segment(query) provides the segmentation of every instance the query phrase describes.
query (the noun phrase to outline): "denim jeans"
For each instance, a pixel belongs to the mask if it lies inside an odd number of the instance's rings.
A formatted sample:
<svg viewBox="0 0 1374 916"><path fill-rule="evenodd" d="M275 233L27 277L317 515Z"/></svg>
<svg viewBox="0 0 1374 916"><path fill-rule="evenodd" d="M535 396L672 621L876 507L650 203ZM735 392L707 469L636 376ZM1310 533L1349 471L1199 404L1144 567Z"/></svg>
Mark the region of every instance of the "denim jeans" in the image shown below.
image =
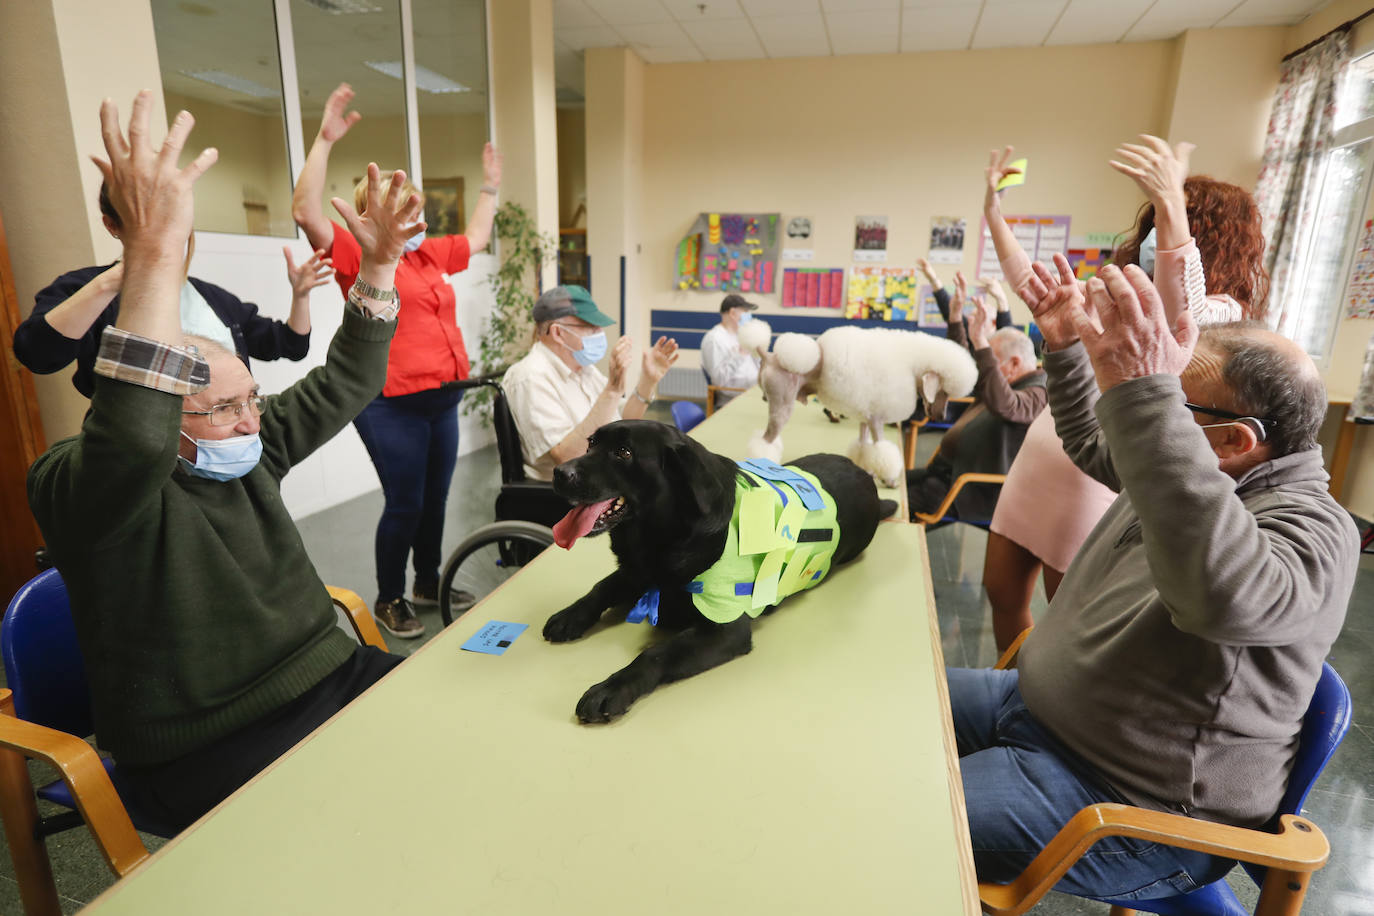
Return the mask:
<svg viewBox="0 0 1374 916"><path fill-rule="evenodd" d="M1099 802L1122 803L1126 800L1091 771L1091 767L1063 746L1030 715L1019 692L1017 671L949 668L947 677L975 863L979 880L1003 884L1017 877L1071 817L1081 809ZM1212 856L1130 838L1112 837L1094 844L1054 887L1058 891L1083 897L1145 900L1185 893L1222 877L1235 864Z"/></svg>
<svg viewBox="0 0 1374 916"><path fill-rule="evenodd" d="M353 421L375 466L383 489L385 506L376 531L375 556L379 603L404 596L406 557L412 555L416 584L433 585L438 581L447 494L456 463L459 437L457 407L463 392L456 390L433 389L412 394L374 399Z"/></svg>

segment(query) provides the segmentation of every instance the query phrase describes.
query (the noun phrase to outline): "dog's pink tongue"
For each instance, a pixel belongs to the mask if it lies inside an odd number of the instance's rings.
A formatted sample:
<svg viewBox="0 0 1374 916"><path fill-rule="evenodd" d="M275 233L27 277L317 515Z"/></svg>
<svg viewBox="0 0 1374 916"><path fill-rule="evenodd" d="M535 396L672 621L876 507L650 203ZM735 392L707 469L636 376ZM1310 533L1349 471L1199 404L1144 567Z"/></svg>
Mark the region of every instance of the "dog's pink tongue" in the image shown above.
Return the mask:
<svg viewBox="0 0 1374 916"><path fill-rule="evenodd" d="M560 521L553 528L555 544L568 550L577 539L589 533L594 526L597 519L610 505L614 500L608 499L594 504L576 506Z"/></svg>

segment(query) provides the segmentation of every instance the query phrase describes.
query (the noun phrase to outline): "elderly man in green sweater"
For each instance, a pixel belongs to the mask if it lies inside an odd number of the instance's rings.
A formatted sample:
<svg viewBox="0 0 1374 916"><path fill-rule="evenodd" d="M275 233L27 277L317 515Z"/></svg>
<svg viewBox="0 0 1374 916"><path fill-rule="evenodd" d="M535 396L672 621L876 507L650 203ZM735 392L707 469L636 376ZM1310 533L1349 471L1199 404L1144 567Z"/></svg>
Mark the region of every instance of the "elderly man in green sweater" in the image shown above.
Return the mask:
<svg viewBox="0 0 1374 916"><path fill-rule="evenodd" d="M1021 649L1016 671L949 669L948 678L976 867L981 881L1011 881L1077 811L1096 802L1120 802L1241 826L1260 826L1273 818L1287 783L1302 722L1327 654L1343 623L1358 560L1358 534L1348 514L1330 497L1316 436L1327 406L1324 385L1302 348L1256 323L1213 324L1198 334L1188 313L1168 317L1150 280L1138 267L1106 268L1083 294L1064 261L1057 281L1036 265L1052 293L1034 309L1046 339L1050 410L1067 453L1081 469L1121 493L1073 561L1051 605ZM1217 879L1234 864L1203 854L1120 837L1096 843L1061 880L1056 889L1081 896L1141 900L1182 893Z"/></svg>
<svg viewBox="0 0 1374 916"><path fill-rule="evenodd" d="M281 394L263 397L248 370L230 352L186 345L179 322L182 246L193 224L192 184L217 158L212 148L181 170L176 161L194 120L179 112L159 150L148 139L150 96L144 91L135 100L126 139L112 101L101 105L102 130L110 161L99 163L125 227L123 302L117 322L103 335L90 411L79 435L54 444L29 470L29 501L67 587L90 684L97 740L117 760L119 790L132 810L177 830L204 813L399 663L399 659L356 643L335 626L335 611L280 496L281 477L345 426L382 389L395 319L393 276L405 240L420 229L421 200L401 195L402 173L383 179L374 163L365 217L341 200L333 201L363 248L362 268L324 365Z"/></svg>

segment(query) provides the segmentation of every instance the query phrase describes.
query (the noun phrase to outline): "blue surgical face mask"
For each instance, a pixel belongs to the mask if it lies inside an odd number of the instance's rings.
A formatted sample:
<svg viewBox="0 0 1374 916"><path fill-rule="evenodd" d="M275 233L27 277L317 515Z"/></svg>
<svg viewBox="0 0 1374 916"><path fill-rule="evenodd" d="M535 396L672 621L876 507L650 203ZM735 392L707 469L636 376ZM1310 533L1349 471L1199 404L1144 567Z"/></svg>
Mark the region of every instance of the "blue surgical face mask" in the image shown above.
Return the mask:
<svg viewBox="0 0 1374 916"><path fill-rule="evenodd" d="M598 331L592 334L581 338L582 349L571 351L575 360L580 366L590 366L601 360L606 355L608 348L608 341L604 331Z"/></svg>
<svg viewBox="0 0 1374 916"><path fill-rule="evenodd" d="M1140 243L1138 257L1138 264L1153 280L1156 258L1156 229L1152 227L1148 234Z"/></svg>
<svg viewBox="0 0 1374 916"><path fill-rule="evenodd" d="M407 239L403 248L404 253L412 252L418 249L426 238L425 233L421 231Z"/></svg>
<svg viewBox="0 0 1374 916"><path fill-rule="evenodd" d="M755 319L751 312L746 311L740 315L738 321L741 325Z"/></svg>
<svg viewBox="0 0 1374 916"><path fill-rule="evenodd" d="M178 455L178 462L189 474L217 481L229 481L244 476L258 464L262 453L262 445L258 433L219 440L192 439L183 432L181 434L196 445L197 452L195 464Z"/></svg>

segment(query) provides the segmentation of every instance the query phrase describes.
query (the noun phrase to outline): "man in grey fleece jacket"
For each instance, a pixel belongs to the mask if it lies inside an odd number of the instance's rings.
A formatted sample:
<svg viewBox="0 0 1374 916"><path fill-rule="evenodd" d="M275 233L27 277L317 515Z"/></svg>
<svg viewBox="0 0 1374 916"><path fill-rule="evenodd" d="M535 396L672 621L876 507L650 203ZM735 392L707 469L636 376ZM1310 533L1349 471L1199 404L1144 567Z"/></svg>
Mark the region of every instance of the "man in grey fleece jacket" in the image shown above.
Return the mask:
<svg viewBox="0 0 1374 916"><path fill-rule="evenodd" d="M1326 655L1341 627L1352 589L1358 553L1358 534L1347 513L1330 497L1316 436L1326 407L1325 390L1310 359L1296 345L1252 322L1209 327L1200 336L1186 312L1171 323L1144 272L1109 268L1088 286L1089 307L1069 277L1035 311L1047 343L1050 408L1066 451L1080 468L1121 493L1076 557L1046 614L1022 647L1016 672L949 670L948 677L979 880L1010 881L1078 810L1096 802L1122 802L1236 825L1259 826L1273 817L1285 787L1301 724ZM1190 890L1223 875L1231 863L1155 844L1119 839L1096 844L1056 887L1081 896L1147 899Z"/></svg>

